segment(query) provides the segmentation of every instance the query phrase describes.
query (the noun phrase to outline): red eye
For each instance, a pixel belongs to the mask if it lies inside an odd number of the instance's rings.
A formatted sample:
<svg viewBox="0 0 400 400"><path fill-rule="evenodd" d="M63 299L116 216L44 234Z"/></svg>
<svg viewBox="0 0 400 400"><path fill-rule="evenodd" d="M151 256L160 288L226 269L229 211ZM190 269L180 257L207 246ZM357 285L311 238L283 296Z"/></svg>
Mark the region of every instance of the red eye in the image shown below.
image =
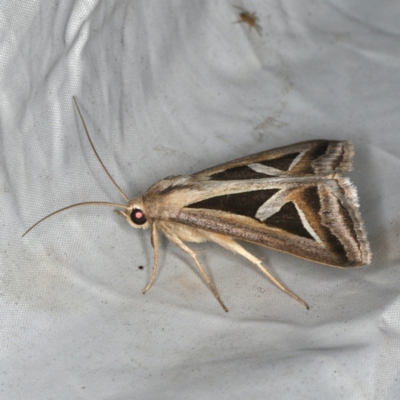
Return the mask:
<svg viewBox="0 0 400 400"><path fill-rule="evenodd" d="M147 220L142 210L138 209L134 209L131 214L131 216L130 216L133 223L137 225L141 225L145 224Z"/></svg>

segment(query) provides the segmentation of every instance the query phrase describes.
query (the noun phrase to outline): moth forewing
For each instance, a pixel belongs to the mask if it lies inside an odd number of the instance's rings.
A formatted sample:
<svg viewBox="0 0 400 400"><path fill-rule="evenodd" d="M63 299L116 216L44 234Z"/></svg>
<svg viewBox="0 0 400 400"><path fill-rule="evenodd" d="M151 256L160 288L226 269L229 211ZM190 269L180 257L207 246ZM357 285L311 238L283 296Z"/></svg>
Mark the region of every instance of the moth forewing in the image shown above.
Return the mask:
<svg viewBox="0 0 400 400"><path fill-rule="evenodd" d="M347 180L327 177L295 177L282 180L274 178L244 181L225 181L226 193L209 196L209 191L205 190L203 199L188 205L171 217L173 221L228 235L233 238L251 242L289 253L308 260L338 267L355 267L369 264L371 255L355 197L349 197L354 190L349 191L350 184Z"/></svg>
<svg viewBox="0 0 400 400"><path fill-rule="evenodd" d="M213 180L230 180L259 179L269 177L280 177L293 176L302 177L310 175L323 175L323 176L346 172L351 170L354 153L352 142L344 141L312 140L264 151L212 167L194 174L195 177L208 177ZM268 168L269 173L265 170L258 172L257 169Z"/></svg>
<svg viewBox="0 0 400 400"><path fill-rule="evenodd" d="M212 241L242 256L254 264L278 287L308 308L307 304L283 285L263 266L262 262L235 241L237 239L269 247L313 261L338 267L353 267L370 263L371 254L362 220L359 213L355 187L339 174L350 169L353 155L353 148L350 142L318 140L299 143L263 152L225 163L190 176L169 177L153 184L143 196L130 200L116 183L101 160L93 144L75 98L75 104L89 142L98 160L109 177L128 204L93 201L74 204L51 213L34 224L23 236L44 220L58 213L78 206L95 205L118 207L117 211L134 228L151 228L151 242L154 249L154 262L151 277L143 292L147 291L155 281L158 263L158 232L162 232L169 240L191 256L210 289L224 310L228 311L211 280L198 260L195 252L184 243Z"/></svg>

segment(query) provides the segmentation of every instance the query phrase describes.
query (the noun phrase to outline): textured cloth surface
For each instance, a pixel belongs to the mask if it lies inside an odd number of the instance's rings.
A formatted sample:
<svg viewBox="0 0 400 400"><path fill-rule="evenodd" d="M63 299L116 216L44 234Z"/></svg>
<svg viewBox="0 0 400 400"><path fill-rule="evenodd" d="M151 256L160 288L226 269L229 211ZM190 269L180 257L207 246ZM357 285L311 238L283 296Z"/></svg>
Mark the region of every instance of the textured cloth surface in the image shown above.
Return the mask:
<svg viewBox="0 0 400 400"><path fill-rule="evenodd" d="M365 0L317 2L308 0L230 2L220 1L3 1L0 6L1 35L0 46L0 303L2 319L0 333L0 398L9 399L267 399L400 399L400 269L399 172L400 164L400 6L398 2ZM358 188L360 204L374 255L371 266L353 270L334 269L261 247L246 245L281 281L312 306L309 311L276 288L247 261L213 244L191 245L210 274L230 312L224 313L206 286L189 257L165 239L161 239L159 272L154 286L145 296L141 292L151 275L153 254L148 231L134 230L108 207L81 207L50 218L21 239L22 232L46 214L70 204L89 200L124 202L100 166L89 145L71 97L76 96L96 148L113 177L130 198L141 194L154 182L168 175L190 174L213 165L267 149L311 139L351 140L355 147L354 170L348 175ZM238 21L237 5L257 13L262 34Z"/></svg>

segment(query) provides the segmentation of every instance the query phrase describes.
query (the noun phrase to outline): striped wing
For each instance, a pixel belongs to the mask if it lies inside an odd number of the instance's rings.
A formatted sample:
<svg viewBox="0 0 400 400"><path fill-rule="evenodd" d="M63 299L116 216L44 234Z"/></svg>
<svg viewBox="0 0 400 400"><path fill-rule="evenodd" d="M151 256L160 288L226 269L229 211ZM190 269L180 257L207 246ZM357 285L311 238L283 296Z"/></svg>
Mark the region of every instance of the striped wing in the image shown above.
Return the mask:
<svg viewBox="0 0 400 400"><path fill-rule="evenodd" d="M338 141L316 140L291 145L255 154L205 170L190 176L170 177L153 185L144 196L151 218L158 220L172 221L280 250L313 261L338 267L355 267L370 263L371 254L365 230L359 211L356 190L347 178L341 177L341 173L349 170L352 164L353 146L349 141Z"/></svg>
<svg viewBox="0 0 400 400"><path fill-rule="evenodd" d="M346 178L327 179L323 177L310 177L308 178L295 178L236 181L225 183L224 193L209 189L205 182L204 199L200 200L202 190L198 192L199 198L169 216L172 221L182 223L197 228L211 231L242 240L262 245L316 262L337 267L354 267L369 264L371 256L366 234L358 208L356 190Z"/></svg>
<svg viewBox="0 0 400 400"><path fill-rule="evenodd" d="M267 177L290 176L322 175L345 172L351 169L354 152L351 142L343 141L314 140L290 145L258 153L210 168L193 175L195 177L221 181L253 179L262 179Z"/></svg>

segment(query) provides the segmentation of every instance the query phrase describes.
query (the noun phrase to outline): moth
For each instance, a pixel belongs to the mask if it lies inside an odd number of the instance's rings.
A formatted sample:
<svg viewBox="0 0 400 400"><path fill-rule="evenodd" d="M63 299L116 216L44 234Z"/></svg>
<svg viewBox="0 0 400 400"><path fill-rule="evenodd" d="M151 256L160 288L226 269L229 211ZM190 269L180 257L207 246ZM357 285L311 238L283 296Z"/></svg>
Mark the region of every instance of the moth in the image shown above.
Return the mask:
<svg viewBox="0 0 400 400"><path fill-rule="evenodd" d="M127 204L92 201L70 205L46 216L34 224L23 236L44 220L56 214L75 207L93 205L117 207L116 211L134 228L144 229L151 228L151 243L154 249L154 262L151 277L143 292L147 292L155 281L158 264L158 232L191 256L209 288L224 310L229 311L219 296L216 288L197 258L196 254L185 242L199 242L212 241L242 256L252 263L280 289L308 308L308 304L287 288L265 268L261 261L239 244L236 239L264 246L315 262L341 268L359 267L368 264L372 257L365 229L359 211L356 189L342 173L350 171L354 154L353 145L348 141L312 140L261 152L216 166L191 175L170 176L153 184L144 195L131 199L126 196L106 168L95 149L77 102L74 96L75 104L89 142L99 162Z"/></svg>
<svg viewBox="0 0 400 400"><path fill-rule="evenodd" d="M239 16L239 20L238 20L233 23L243 23L248 25L250 31L253 27L257 32L261 37L261 35L262 29L259 23L258 24L259 19L256 15L256 13L255 12L251 13L243 8L238 6L232 6L234 7L240 11Z"/></svg>

